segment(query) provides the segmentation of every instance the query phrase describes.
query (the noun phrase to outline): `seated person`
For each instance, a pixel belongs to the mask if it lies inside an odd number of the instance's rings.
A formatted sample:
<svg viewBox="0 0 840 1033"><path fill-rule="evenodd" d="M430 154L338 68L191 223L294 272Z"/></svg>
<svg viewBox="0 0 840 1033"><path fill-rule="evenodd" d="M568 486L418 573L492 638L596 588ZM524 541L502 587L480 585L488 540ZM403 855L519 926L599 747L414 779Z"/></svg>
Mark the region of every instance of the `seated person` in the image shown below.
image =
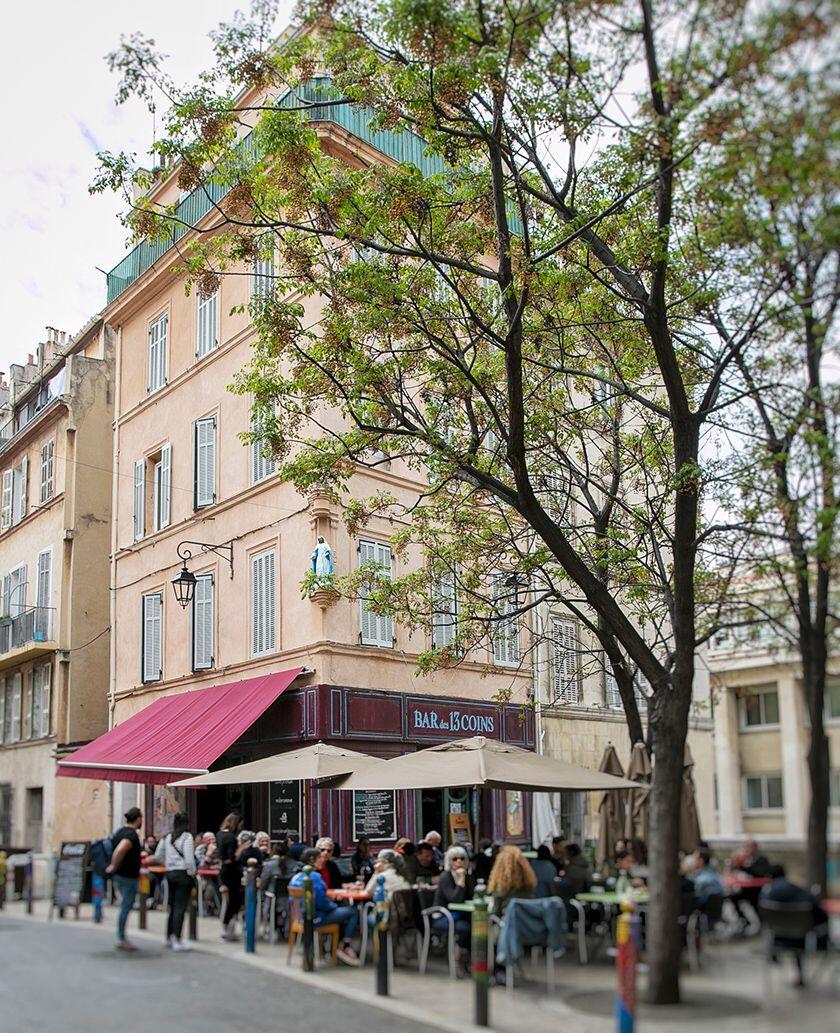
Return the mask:
<svg viewBox="0 0 840 1033"><path fill-rule="evenodd" d="M400 856L408 857L412 856L415 850L415 847L412 841L407 837L399 837L395 843L393 850Z"/></svg>
<svg viewBox="0 0 840 1033"><path fill-rule="evenodd" d="M405 868L405 861L395 850L384 849L378 854L374 863L374 873L366 885L366 891L371 894L374 898L379 885L379 877L384 876L383 886L385 894L385 900L389 898L392 892L411 888L404 876Z"/></svg>
<svg viewBox="0 0 840 1033"><path fill-rule="evenodd" d="M212 832L205 832L200 836L199 841L196 845L194 853L196 864L198 868L218 867L219 862L217 851L216 835Z"/></svg>
<svg viewBox="0 0 840 1033"><path fill-rule="evenodd" d="M443 864L443 854L441 849L442 843L442 835L437 831L433 830L426 833L424 838L424 842L430 844L433 850L435 861L439 867Z"/></svg>
<svg viewBox="0 0 840 1033"><path fill-rule="evenodd" d="M243 873L247 871L249 867L248 862L253 859L256 863L257 874L259 875L264 859L264 855L255 845L256 836L252 831L246 830L242 830L237 837L236 862Z"/></svg>
<svg viewBox="0 0 840 1033"><path fill-rule="evenodd" d="M460 846L452 846L447 851L444 858L444 870L440 877L435 890L434 906L447 908L454 903L461 903L472 898L474 889L474 881L467 871L468 858L465 849ZM453 914L456 943L459 951L467 950L470 944L471 930L471 919L468 913L454 911ZM444 915L437 915L432 918L431 928L439 933L448 931L448 923Z"/></svg>
<svg viewBox="0 0 840 1033"><path fill-rule="evenodd" d="M511 845L506 845L501 848L495 860L488 885L488 894L492 897L492 912L501 917L510 899L519 898L533 898L536 892L537 878L531 866L518 847Z"/></svg>
<svg viewBox="0 0 840 1033"><path fill-rule="evenodd" d="M351 945L351 941L358 927L358 910L351 906L338 906L327 896L327 889L320 872L326 861L324 854L314 849L305 849L301 856L301 862L312 867L311 877L313 886L314 908L315 914L314 923L316 927L333 924L339 924L341 941L337 952L338 956L345 964L358 966L359 960ZM290 887L301 887L306 874L301 870L290 879Z"/></svg>
<svg viewBox="0 0 840 1033"><path fill-rule="evenodd" d="M785 904L808 902L811 908L813 927L817 949L823 951L827 949L828 941L828 917L815 896L805 889L787 880L784 868L780 865L774 865L768 870L772 881L761 889L759 899L759 910L763 901ZM806 940L775 935L773 942L774 947L796 951L796 962L799 975L798 985L804 986L802 963L802 953L806 946Z"/></svg>
<svg viewBox="0 0 840 1033"><path fill-rule="evenodd" d="M406 877L411 884L425 883L434 884L440 875L440 867L436 862L432 845L425 840L417 844L414 855L406 859Z"/></svg>
<svg viewBox="0 0 840 1033"><path fill-rule="evenodd" d="M316 840L315 848L323 857L323 863L318 867L327 889L336 889L341 887L343 880L338 864L334 861L335 843L330 837L321 837Z"/></svg>
<svg viewBox="0 0 840 1033"><path fill-rule="evenodd" d="M498 844L493 844L490 839L483 838L478 841L478 847L477 852L473 860L473 874L475 883L482 882L486 884L489 879L494 859L499 848Z"/></svg>
<svg viewBox="0 0 840 1033"><path fill-rule="evenodd" d="M561 895L573 896L588 891L592 877L592 865L577 843L572 842L566 845L566 862L562 870L561 879Z"/></svg>
<svg viewBox="0 0 840 1033"><path fill-rule="evenodd" d="M552 836L551 849L551 859L556 869L558 874L565 865L566 858L565 853L565 839L563 835Z"/></svg>
<svg viewBox="0 0 840 1033"><path fill-rule="evenodd" d="M557 877L557 870L553 862L551 851L547 845L542 844L536 849L537 857L530 862L537 879L536 896L540 898L556 895L555 881Z"/></svg>
<svg viewBox="0 0 840 1033"><path fill-rule="evenodd" d="M711 896L724 894L724 888L720 878L711 865L711 854L708 848L700 847L693 856L693 870L689 874L692 880L694 896L698 907L702 908Z"/></svg>
<svg viewBox="0 0 840 1033"><path fill-rule="evenodd" d="M353 872L356 877L361 877L363 881L367 882L372 875L374 867L371 855L371 848L368 836L361 836L357 842L356 849L350 859Z"/></svg>

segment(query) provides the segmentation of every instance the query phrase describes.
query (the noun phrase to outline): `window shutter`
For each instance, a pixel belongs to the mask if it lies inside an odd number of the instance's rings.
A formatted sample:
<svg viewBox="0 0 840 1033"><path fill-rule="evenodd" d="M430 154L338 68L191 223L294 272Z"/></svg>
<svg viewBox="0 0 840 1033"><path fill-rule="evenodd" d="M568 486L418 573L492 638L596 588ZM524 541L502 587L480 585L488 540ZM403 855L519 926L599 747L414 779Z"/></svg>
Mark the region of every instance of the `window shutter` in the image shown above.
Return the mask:
<svg viewBox="0 0 840 1033"><path fill-rule="evenodd" d="M455 640L457 624L457 605L455 571L448 571L437 579L433 585L433 599L432 642L433 648L443 648L451 644Z"/></svg>
<svg viewBox="0 0 840 1033"><path fill-rule="evenodd" d="M143 596L142 677L143 682L159 681L162 677L162 596L159 592Z"/></svg>
<svg viewBox="0 0 840 1033"><path fill-rule="evenodd" d="M260 655L274 650L276 638L276 597L275 574L275 553L273 549L252 558L252 655Z"/></svg>
<svg viewBox="0 0 840 1033"><path fill-rule="evenodd" d="M45 550L38 554L37 563L36 607L35 624L36 641L46 641L49 637L50 630L49 625L51 595L51 550Z"/></svg>
<svg viewBox="0 0 840 1033"><path fill-rule="evenodd" d="M160 469L158 489L159 493L159 528L165 528L170 524L171 470L171 444L165 444L161 450Z"/></svg>
<svg viewBox="0 0 840 1033"><path fill-rule="evenodd" d="M360 598L360 635L362 644L372 645L387 648L394 648L394 622L391 617L377 615L367 605L367 595L363 592ZM380 569L379 577L391 578L391 551L389 547L380 543L359 540L359 562L361 566L367 563L375 563Z"/></svg>
<svg viewBox="0 0 840 1033"><path fill-rule="evenodd" d="M214 580L212 575L199 575L196 581L193 600L193 670L209 669L213 667L214 613Z"/></svg>
<svg viewBox="0 0 840 1033"><path fill-rule="evenodd" d="M27 571L26 565L21 565L10 572L9 608L8 611L11 616L15 616L20 614L26 609L26 593Z"/></svg>
<svg viewBox="0 0 840 1033"><path fill-rule="evenodd" d="M151 393L161 388L166 382L166 364L168 321L168 316L164 314L149 326L148 371L148 389Z"/></svg>
<svg viewBox="0 0 840 1033"><path fill-rule="evenodd" d="M269 257L255 260L252 267L252 300L260 300L267 297L273 289L274 275L274 261L273 254Z"/></svg>
<svg viewBox="0 0 840 1033"><path fill-rule="evenodd" d="M22 680L22 673L17 673L11 676L12 687L11 743L20 741L21 735Z"/></svg>
<svg viewBox="0 0 840 1033"><path fill-rule="evenodd" d="M54 443L51 439L43 445L41 451L40 501L42 505L51 498L53 493L53 469Z"/></svg>
<svg viewBox="0 0 840 1033"><path fill-rule="evenodd" d="M214 416L196 421L194 428L195 441L194 452L194 508L204 508L215 503L216 449L216 420Z"/></svg>
<svg viewBox="0 0 840 1033"><path fill-rule="evenodd" d="M133 509L134 531L134 541L141 540L144 534L145 522L144 508L145 504L145 460L139 460L135 462L134 477L134 505Z"/></svg>
<svg viewBox="0 0 840 1033"><path fill-rule="evenodd" d="M5 681L0 678L0 743L5 742L6 740L5 730L6 718L6 698Z"/></svg>
<svg viewBox="0 0 840 1033"><path fill-rule="evenodd" d="M605 707L612 709L622 709L623 705L616 678L610 667L608 658L604 654L605 682Z"/></svg>
<svg viewBox="0 0 840 1033"><path fill-rule="evenodd" d="M551 663L553 696L556 702L567 703L579 703L577 660L577 629L575 621L569 619L554 617L551 621L551 636L552 650Z"/></svg>
<svg viewBox="0 0 840 1033"><path fill-rule="evenodd" d="M5 530L11 526L12 520L13 494L13 481L14 475L13 470L10 469L3 472L2 491L2 529Z"/></svg>
<svg viewBox="0 0 840 1033"><path fill-rule="evenodd" d="M29 739L41 737L41 668L35 666L32 670L30 678L29 705L27 715L27 730L26 737Z"/></svg>
<svg viewBox="0 0 840 1033"><path fill-rule="evenodd" d="M51 727L51 675L52 667L48 664L39 668L41 675L40 725L40 733L41 737L50 735Z"/></svg>
<svg viewBox="0 0 840 1033"><path fill-rule="evenodd" d="M251 476L253 484L259 483L275 472L276 464L271 457L264 454L264 442L259 439L251 442ZM251 430L255 435L262 431L262 421L258 415L252 412L251 421Z"/></svg>
<svg viewBox="0 0 840 1033"><path fill-rule="evenodd" d="M10 607L11 605L11 573L4 575L3 582L3 613L6 615L11 615Z"/></svg>
<svg viewBox="0 0 840 1033"><path fill-rule="evenodd" d="M197 296L197 330L196 355L201 358L215 348L218 342L217 322L218 302L218 292L206 297Z"/></svg>
<svg viewBox="0 0 840 1033"><path fill-rule="evenodd" d="M519 623L518 618L514 614L516 607L516 595L514 590L506 584L506 575L499 575L495 578L494 591L498 620L494 635L494 659L496 663L504 665L516 665L520 662Z"/></svg>
<svg viewBox="0 0 840 1033"><path fill-rule="evenodd" d="M13 498L12 523L17 524L26 514L27 508L28 459L25 455L13 472Z"/></svg>

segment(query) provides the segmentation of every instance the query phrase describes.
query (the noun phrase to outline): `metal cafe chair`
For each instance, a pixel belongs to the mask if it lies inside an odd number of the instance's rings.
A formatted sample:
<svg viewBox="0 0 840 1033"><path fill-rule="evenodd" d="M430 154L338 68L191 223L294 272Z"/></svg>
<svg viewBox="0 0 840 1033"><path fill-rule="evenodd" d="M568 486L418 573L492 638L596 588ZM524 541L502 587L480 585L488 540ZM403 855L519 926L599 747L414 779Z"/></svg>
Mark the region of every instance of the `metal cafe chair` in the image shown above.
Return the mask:
<svg viewBox="0 0 840 1033"><path fill-rule="evenodd" d="M805 987L804 963L805 957L816 955L819 929L816 925L811 901L778 901L761 898L758 908L764 929L765 942L767 953L767 963L765 970L769 991L771 965L778 954L791 953L796 961L799 987Z"/></svg>
<svg viewBox="0 0 840 1033"><path fill-rule="evenodd" d="M455 926L453 914L446 908L439 906L432 906L422 909L421 916L423 926L421 947L419 961L419 974L425 974L430 950L432 934L431 920L436 917L445 917L447 928L445 933L447 941L447 954L450 978L457 979L457 967L455 951Z"/></svg>

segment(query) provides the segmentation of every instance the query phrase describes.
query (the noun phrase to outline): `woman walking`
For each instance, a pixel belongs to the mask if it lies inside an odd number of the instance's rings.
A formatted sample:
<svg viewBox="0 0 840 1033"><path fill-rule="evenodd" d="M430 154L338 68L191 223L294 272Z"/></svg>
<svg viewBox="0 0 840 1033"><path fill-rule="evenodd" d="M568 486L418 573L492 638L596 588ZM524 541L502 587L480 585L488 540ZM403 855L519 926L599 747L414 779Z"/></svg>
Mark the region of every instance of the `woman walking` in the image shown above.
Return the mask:
<svg viewBox="0 0 840 1033"><path fill-rule="evenodd" d="M217 850L220 863L220 882L227 891L221 940L235 940L235 923L242 901L241 870L238 863L237 852L238 845L237 840L238 833L242 830L244 823L243 817L234 811L226 816L221 825L217 840Z"/></svg>
<svg viewBox="0 0 840 1033"><path fill-rule="evenodd" d="M175 951L185 951L190 949L189 944L182 939L184 917L191 897L196 869L193 837L188 830L188 815L182 811L174 815L172 831L161 840L156 849L155 857L166 869L166 878L169 890L169 913L167 921L166 946Z"/></svg>

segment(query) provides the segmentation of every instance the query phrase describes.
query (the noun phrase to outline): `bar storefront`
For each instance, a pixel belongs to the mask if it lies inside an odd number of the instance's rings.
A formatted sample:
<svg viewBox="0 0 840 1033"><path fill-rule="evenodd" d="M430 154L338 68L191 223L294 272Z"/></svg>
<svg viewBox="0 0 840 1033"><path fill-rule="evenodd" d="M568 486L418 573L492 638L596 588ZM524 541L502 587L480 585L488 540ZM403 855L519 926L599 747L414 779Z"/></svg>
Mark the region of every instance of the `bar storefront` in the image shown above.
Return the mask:
<svg viewBox="0 0 840 1033"><path fill-rule="evenodd" d="M404 835L415 841L433 828L441 832L445 843L486 838L522 843L530 840L531 801L528 793L467 789L353 792L319 789L309 782L276 783L210 787L194 791L147 785L146 812L154 815L155 833L166 832L172 811L185 806L197 831L215 830L226 813L234 809L243 814L248 828L268 831L272 841L292 832L310 843L318 835L330 835L347 851L360 835L368 835L376 849ZM394 757L448 740L480 735L530 749L534 749L534 717L529 707L445 697L365 690L333 685L318 685L286 690L213 765L213 771L295 749L320 740L383 758Z"/></svg>

